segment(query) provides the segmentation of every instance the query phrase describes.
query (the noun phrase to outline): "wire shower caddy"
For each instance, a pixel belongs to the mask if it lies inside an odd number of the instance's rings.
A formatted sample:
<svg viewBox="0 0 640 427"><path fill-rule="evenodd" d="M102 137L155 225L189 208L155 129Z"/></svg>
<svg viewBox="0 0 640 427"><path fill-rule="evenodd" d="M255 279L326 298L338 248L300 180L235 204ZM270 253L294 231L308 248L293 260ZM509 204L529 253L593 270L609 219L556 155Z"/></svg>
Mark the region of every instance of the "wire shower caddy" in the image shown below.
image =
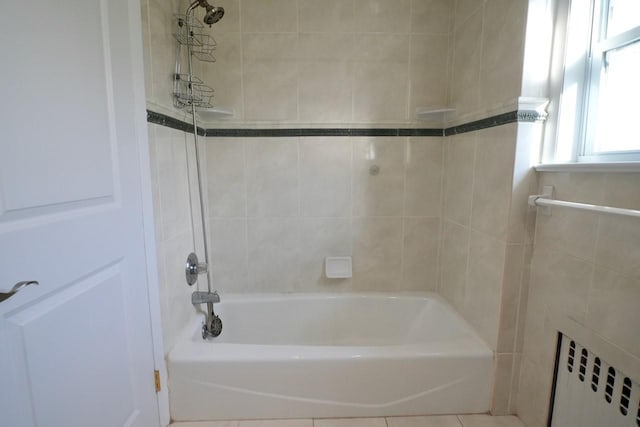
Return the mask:
<svg viewBox="0 0 640 427"><path fill-rule="evenodd" d="M174 36L180 46L187 47L189 63L192 56L203 62L215 62L216 60L213 54L217 45L214 37L203 31L204 26L191 15L175 15L177 23L177 30ZM180 58L180 48L176 58L176 69L174 75L174 106L178 108L194 107L198 109L211 108L214 95L214 89L206 84L199 78L193 75L190 62L189 73L181 73Z"/></svg>

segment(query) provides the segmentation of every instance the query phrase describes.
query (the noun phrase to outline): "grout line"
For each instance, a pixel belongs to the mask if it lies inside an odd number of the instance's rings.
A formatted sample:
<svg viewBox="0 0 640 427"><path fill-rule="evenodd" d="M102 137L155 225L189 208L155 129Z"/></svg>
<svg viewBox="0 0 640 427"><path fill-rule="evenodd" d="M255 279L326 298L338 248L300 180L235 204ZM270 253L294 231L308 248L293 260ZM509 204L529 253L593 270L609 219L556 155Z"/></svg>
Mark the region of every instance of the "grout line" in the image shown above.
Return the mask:
<svg viewBox="0 0 640 427"><path fill-rule="evenodd" d="M517 353L512 353L511 356L512 360L512 364L510 377L509 388L509 393L507 401L507 413L511 412L512 404L517 395L517 390L513 389L515 375L519 376L521 363L516 367L516 363ZM514 339L514 346L516 341ZM517 321L516 326L517 328Z"/></svg>
<svg viewBox="0 0 640 427"><path fill-rule="evenodd" d="M302 143L301 138L297 138L296 146L297 152L296 176L297 180L297 190L298 208L297 217L295 218L296 238L295 262L296 274L295 282L293 284L293 290L294 292L301 289L304 283L301 279L302 275L301 259L302 259L302 195L301 159Z"/></svg>
<svg viewBox="0 0 640 427"><path fill-rule="evenodd" d="M453 57L452 52L452 48L454 44L452 42L453 31L452 26L452 22L454 18L455 8L455 2L450 2L451 7L453 10L450 9L450 14L448 15L447 32L447 52L445 68L446 83L444 100L443 105L450 105L450 91L451 93L450 85L452 78L450 74L452 70L452 63ZM446 123L446 118L443 118L443 124Z"/></svg>
<svg viewBox="0 0 640 427"><path fill-rule="evenodd" d="M410 121L413 116L411 109L411 102L413 99L413 93L412 86L413 88L412 72L411 74L413 62L412 60L413 56L414 36L413 34L409 34L409 40L407 66L407 81L405 97L406 105L406 111L405 120ZM413 4L413 2L410 3Z"/></svg>
<svg viewBox="0 0 640 427"><path fill-rule="evenodd" d="M441 192L441 204L440 208L441 212L441 216L440 237L441 241L439 247L439 260L438 283L437 292L441 295L443 295L444 289L444 270L442 267L442 263L444 259L445 245L445 227L448 220L446 217L446 205L447 182L448 156L449 148L445 140L449 137L442 136L443 146L443 156ZM454 304L454 301L449 301L453 304Z"/></svg>
<svg viewBox="0 0 640 427"><path fill-rule="evenodd" d="M528 251L527 249L527 245L523 243L522 247L521 262L521 268L518 286L518 291L517 306L515 328L514 340L512 346L512 350L513 354L517 354L517 344L519 339L519 335L520 322L526 321L522 317L524 313L521 313L523 293L523 284L527 268L525 268L526 256ZM513 375L512 378L513 381Z"/></svg>
<svg viewBox="0 0 640 427"><path fill-rule="evenodd" d="M246 279L245 286L248 291L251 287L249 282L250 280L250 273L249 250L249 232L248 209L248 179L247 156L247 143L242 140L243 164L244 194L244 200L245 216L244 220L245 230L245 261Z"/></svg>
<svg viewBox="0 0 640 427"><path fill-rule="evenodd" d="M405 147L403 159L403 179L402 202L402 214L401 237L401 243L400 254L401 258L400 271L401 279L400 288L403 289L405 284L405 243L406 221L406 200L407 184L408 162L411 148L409 138L405 138Z"/></svg>
<svg viewBox="0 0 640 427"><path fill-rule="evenodd" d="M352 103L351 120L356 122L356 73L358 66L363 61L359 60L356 60L354 54L357 43L356 35L359 33L353 31L352 37L351 54L349 60L352 69L351 74L351 105ZM352 25L354 28L357 24L357 10L356 0L351 0L353 22L352 20Z"/></svg>
<svg viewBox="0 0 640 427"><path fill-rule="evenodd" d="M349 238L350 244L350 251L352 259L352 269L353 271L353 266L355 242L354 223L355 215L354 217L355 201L355 188L354 184L355 180L354 176L355 172L354 163L355 165L355 154L354 143L353 138L349 138L350 152L350 216L349 220L350 224L350 234ZM355 276L352 271L351 286L351 291L355 291L355 286L357 282L357 278L352 276Z"/></svg>
<svg viewBox="0 0 640 427"><path fill-rule="evenodd" d="M246 120L246 107L244 85L244 39L243 32L242 5L242 1L238 1L238 16L239 14L238 24L240 44L240 89L241 109L242 107L241 116L242 121Z"/></svg>
<svg viewBox="0 0 640 427"><path fill-rule="evenodd" d="M465 269L465 282L463 288L464 292L461 310L462 312L466 301L467 295L467 288L469 284L469 271L471 256L471 249L472 231L471 224L473 213L473 197L475 189L476 164L477 156L477 138L474 134L473 139L473 159L471 179L471 189L470 196L471 200L469 216L469 223L467 236L468 236L467 252L466 255L467 257Z"/></svg>
<svg viewBox="0 0 640 427"><path fill-rule="evenodd" d="M524 296L523 282L527 271L530 275L530 269L525 268L525 264L527 252L528 252L526 243L522 245L520 280L518 284L518 294L516 312L515 331L512 346L512 364L509 387L509 393L507 405L509 411L515 401L519 387L519 380L517 381L518 389L513 388L516 376L520 375L521 362L522 358L520 356L520 363L516 366L517 351L517 347L521 334L524 334L524 324L521 332L520 328L521 322L525 322L523 308L526 313L527 306L523 307L522 300Z"/></svg>
<svg viewBox="0 0 640 427"><path fill-rule="evenodd" d="M295 68L296 76L295 80L296 84L296 119L299 123L300 119L300 59L297 53L296 54ZM296 44L295 48L296 52L299 52L300 46L300 36L299 13L300 15L299 6L299 2L297 1L295 2L296 14Z"/></svg>
<svg viewBox="0 0 640 427"><path fill-rule="evenodd" d="M486 29L485 27L486 9L486 4L484 1L478 10L481 15L481 27L480 38L479 59L479 63L477 80L476 89L476 94L478 106L479 106L481 101L480 97L481 93L480 89L482 81L483 69L484 65L483 56L485 47L484 38L485 33Z"/></svg>
<svg viewBox="0 0 640 427"><path fill-rule="evenodd" d="M378 36L382 35L389 36L403 36L416 35L441 36L448 35L448 32L414 32L409 30L405 32L372 31L247 31L242 33L252 35L260 35L264 34L269 35L276 35L280 34L285 35L290 35L295 34L298 32L301 34L318 35L336 34L337 35L371 35ZM224 32L220 32L217 34L235 34L243 31L226 31Z"/></svg>
<svg viewBox="0 0 640 427"><path fill-rule="evenodd" d="M447 80L447 101L446 105L452 106L453 94L454 93L452 85L456 68L456 57L455 52L457 37L456 26L457 14L455 1L453 5L452 15L450 18L449 39L447 49L448 49Z"/></svg>
<svg viewBox="0 0 640 427"><path fill-rule="evenodd" d="M297 161L296 168L297 199L298 203L297 210L297 214L295 218L302 218L302 186L301 179L302 181L301 172L301 159L302 143L301 138L296 138L296 151L297 149L296 156L297 156L296 161Z"/></svg>
<svg viewBox="0 0 640 427"><path fill-rule="evenodd" d="M237 220L259 220L263 219L276 220L289 220L298 218L298 216L292 215L287 216L232 216L228 217L220 216L211 216L206 219L211 220L224 220L228 221ZM352 218L359 219L402 219L402 216L353 216L348 215L344 216L303 216L300 218L307 220L344 220ZM440 216L406 216L407 219L440 219ZM467 226L462 226L452 221L448 221L461 227L468 228ZM493 236L485 235L490 238ZM499 240L493 237L494 240Z"/></svg>

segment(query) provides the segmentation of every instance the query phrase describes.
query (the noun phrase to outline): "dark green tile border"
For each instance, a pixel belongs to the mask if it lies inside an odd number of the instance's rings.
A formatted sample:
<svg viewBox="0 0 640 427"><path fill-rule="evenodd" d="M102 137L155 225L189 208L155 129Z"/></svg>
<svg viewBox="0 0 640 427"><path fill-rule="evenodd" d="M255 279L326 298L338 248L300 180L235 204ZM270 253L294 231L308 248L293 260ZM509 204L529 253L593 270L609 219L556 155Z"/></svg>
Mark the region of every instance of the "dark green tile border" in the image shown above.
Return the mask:
<svg viewBox="0 0 640 427"><path fill-rule="evenodd" d="M147 111L147 122L150 123L156 124L189 133L193 133L193 124L174 118L170 116L148 110ZM198 127L198 134L204 136L206 131L205 129Z"/></svg>
<svg viewBox="0 0 640 427"><path fill-rule="evenodd" d="M444 129L444 135L448 136L471 132L494 127L512 123L518 122L518 112L516 111L506 113L502 114L471 122Z"/></svg>
<svg viewBox="0 0 640 427"><path fill-rule="evenodd" d="M349 137L431 137L456 135L518 122L535 122L545 119L537 111L513 111L447 128L285 128L279 129L269 128L257 129L235 128L214 128L208 129L198 128L198 135L214 137ZM159 113L147 109L147 122L190 133L193 133L193 126L187 122Z"/></svg>
<svg viewBox="0 0 640 427"><path fill-rule="evenodd" d="M275 129L271 128L263 129L213 129L207 129L206 136L215 137L355 137L359 136L364 137L387 137L410 136L443 136L443 129L408 129L386 128L291 128Z"/></svg>

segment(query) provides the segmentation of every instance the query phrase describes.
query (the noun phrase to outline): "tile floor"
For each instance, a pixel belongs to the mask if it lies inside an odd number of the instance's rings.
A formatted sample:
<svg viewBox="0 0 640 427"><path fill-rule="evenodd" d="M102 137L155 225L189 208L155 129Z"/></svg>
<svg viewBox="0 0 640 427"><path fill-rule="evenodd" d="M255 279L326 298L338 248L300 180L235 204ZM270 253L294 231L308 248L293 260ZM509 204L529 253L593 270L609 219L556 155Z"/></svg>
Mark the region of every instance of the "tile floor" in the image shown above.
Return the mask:
<svg viewBox="0 0 640 427"><path fill-rule="evenodd" d="M316 419L284 420L258 420L236 421L196 422L177 423L171 424L171 427L527 427L515 416L502 416L494 417L487 415L452 415L450 416L431 416L372 418Z"/></svg>

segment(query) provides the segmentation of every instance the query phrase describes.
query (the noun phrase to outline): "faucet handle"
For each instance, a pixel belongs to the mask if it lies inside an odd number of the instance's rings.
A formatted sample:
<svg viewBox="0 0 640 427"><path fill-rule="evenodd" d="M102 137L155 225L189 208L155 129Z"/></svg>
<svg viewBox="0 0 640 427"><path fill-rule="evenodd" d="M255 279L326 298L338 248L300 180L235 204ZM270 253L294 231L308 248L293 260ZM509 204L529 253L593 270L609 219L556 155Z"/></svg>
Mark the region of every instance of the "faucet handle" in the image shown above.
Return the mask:
<svg viewBox="0 0 640 427"><path fill-rule="evenodd" d="M208 265L205 263L199 263L198 256L194 253L190 253L188 257L185 270L185 274L186 280L189 286L191 286L196 283L198 275L202 274L206 274L208 271Z"/></svg>

